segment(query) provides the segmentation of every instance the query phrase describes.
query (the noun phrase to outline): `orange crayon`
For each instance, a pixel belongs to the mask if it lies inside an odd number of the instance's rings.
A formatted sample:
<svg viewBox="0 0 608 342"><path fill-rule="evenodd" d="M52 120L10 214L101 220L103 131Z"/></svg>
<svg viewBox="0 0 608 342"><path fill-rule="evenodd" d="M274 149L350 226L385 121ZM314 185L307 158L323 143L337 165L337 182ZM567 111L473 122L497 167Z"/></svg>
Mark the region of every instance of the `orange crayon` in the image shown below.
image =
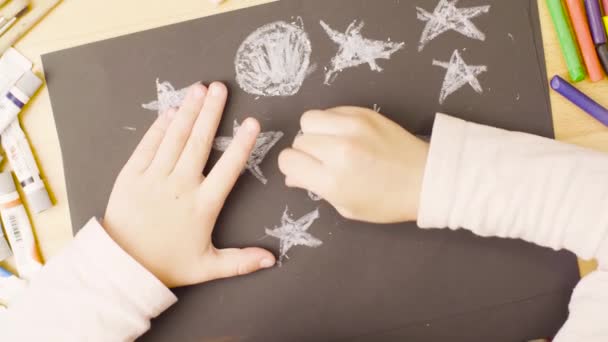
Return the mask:
<svg viewBox="0 0 608 342"><path fill-rule="evenodd" d="M591 81L596 82L602 80L604 76L602 69L591 34L589 26L587 22L587 17L583 6L583 2L579 0L566 0L566 2L570 16L574 29Z"/></svg>

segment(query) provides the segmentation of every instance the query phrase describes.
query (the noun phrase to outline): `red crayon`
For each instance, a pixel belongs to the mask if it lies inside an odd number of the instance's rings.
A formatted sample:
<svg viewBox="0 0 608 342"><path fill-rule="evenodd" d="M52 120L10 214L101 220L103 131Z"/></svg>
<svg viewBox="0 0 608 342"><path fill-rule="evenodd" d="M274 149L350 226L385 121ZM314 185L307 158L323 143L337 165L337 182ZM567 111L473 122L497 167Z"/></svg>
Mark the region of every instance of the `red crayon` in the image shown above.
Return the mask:
<svg viewBox="0 0 608 342"><path fill-rule="evenodd" d="M591 34L589 26L587 22L587 18L582 1L578 0L566 0L566 2L574 29L591 81L596 82L602 80L604 76L602 69ZM608 0L604 0L604 2L608 2Z"/></svg>

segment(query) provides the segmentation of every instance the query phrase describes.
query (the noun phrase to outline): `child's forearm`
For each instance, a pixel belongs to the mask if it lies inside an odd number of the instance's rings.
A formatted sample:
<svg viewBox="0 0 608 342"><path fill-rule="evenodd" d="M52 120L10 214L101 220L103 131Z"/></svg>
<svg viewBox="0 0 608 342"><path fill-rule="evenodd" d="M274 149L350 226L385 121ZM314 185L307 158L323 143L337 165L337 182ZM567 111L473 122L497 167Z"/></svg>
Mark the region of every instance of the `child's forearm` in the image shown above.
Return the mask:
<svg viewBox="0 0 608 342"><path fill-rule="evenodd" d="M36 278L31 283L25 294L18 299L0 319L2 330L2 340L13 341L120 341L133 340L148 330L151 318L155 317L175 302L176 298L162 283L121 249L105 232L96 220L91 220L76 237L74 242L60 255L50 261Z"/></svg>
<svg viewBox="0 0 608 342"><path fill-rule="evenodd" d="M567 249L586 259L597 258L604 269L608 268L608 216L605 211L608 204L608 156L595 152L526 134L510 132L471 123L439 114L435 124L420 203L418 222L421 227L448 227L452 229L466 228L481 236L491 236L517 238L556 249Z"/></svg>

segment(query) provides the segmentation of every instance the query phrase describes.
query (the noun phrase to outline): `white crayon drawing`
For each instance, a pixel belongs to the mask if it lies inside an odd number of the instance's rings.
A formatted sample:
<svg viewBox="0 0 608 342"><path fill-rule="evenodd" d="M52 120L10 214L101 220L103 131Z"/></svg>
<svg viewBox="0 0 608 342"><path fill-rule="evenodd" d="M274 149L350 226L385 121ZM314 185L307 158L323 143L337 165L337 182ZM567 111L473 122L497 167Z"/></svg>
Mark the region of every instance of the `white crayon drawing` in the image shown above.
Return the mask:
<svg viewBox="0 0 608 342"><path fill-rule="evenodd" d="M382 112L381 111L381 107L377 104L374 104L373 106L373 110L378 113Z"/></svg>
<svg viewBox="0 0 608 342"><path fill-rule="evenodd" d="M122 129L128 131L134 132L138 130L137 129L136 127L128 126L123 126Z"/></svg>
<svg viewBox="0 0 608 342"><path fill-rule="evenodd" d="M184 88L177 91L172 84L167 81L161 82L160 83L158 78L156 81L157 89L157 100L141 105L144 109L152 111L156 111L159 113L163 113L172 108L178 109L181 105L186 96L188 88Z"/></svg>
<svg viewBox="0 0 608 342"><path fill-rule="evenodd" d="M236 80L240 87L249 94L268 97L277 96L289 96L297 94L305 79L314 69L310 64L312 49L310 39L304 30L301 18L299 18L299 24L280 21L274 22L261 27L248 36L238 49L235 59Z"/></svg>
<svg viewBox="0 0 608 342"><path fill-rule="evenodd" d="M319 22L331 40L340 46L337 55L331 59L331 67L326 70L325 84L329 85L334 81L338 74L345 69L359 66L367 63L373 71L380 72L383 70L377 63L377 59L384 59L389 60L394 53L402 49L406 44L402 42L398 43L389 41L372 40L363 37L361 31L364 26L364 21L358 23L355 19L348 27L345 33L338 32L322 21Z"/></svg>
<svg viewBox="0 0 608 342"><path fill-rule="evenodd" d="M272 229L265 229L266 235L276 238L280 240L280 250L279 265L281 265L284 258L289 258L287 255L288 251L293 247L298 246L305 246L313 248L321 246L323 242L307 232L312 225L320 216L318 209L296 220L290 217L288 208L286 208L281 219L281 225Z"/></svg>
<svg viewBox="0 0 608 342"><path fill-rule="evenodd" d="M489 12L491 5L463 8L456 8L457 0L440 0L432 14L417 6L417 19L426 22L419 44L418 50L421 52L428 43L440 35L450 30L453 30L467 37L485 42L486 35L480 30L479 30L471 20L476 17Z"/></svg>
<svg viewBox="0 0 608 342"><path fill-rule="evenodd" d="M317 202L322 200L322 197L310 191L308 191L308 197L313 201Z"/></svg>
<svg viewBox="0 0 608 342"><path fill-rule="evenodd" d="M260 166L269 152L283 136L283 132L263 132L258 136L253 150L246 164L246 169L250 171L264 186L268 181L261 170ZM224 153L228 148L234 137L217 137L214 141L213 148ZM235 137L240 127L239 123L235 119L233 129L233 135Z"/></svg>
<svg viewBox="0 0 608 342"><path fill-rule="evenodd" d="M443 104L447 97L454 93L468 83L478 94L483 94L483 89L477 77L482 73L488 70L487 66L482 65L476 66L470 66L465 63L457 49L453 53L449 62L444 62L433 60L433 65L441 67L447 70L442 87L440 95L439 103Z"/></svg>

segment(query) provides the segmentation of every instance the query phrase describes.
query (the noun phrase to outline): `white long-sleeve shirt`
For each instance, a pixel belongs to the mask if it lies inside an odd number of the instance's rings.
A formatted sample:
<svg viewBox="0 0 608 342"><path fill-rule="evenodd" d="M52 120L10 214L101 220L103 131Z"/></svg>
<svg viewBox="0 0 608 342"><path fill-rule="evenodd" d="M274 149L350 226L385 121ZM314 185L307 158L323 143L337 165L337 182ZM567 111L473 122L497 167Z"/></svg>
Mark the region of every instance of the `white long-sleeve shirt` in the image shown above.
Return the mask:
<svg viewBox="0 0 608 342"><path fill-rule="evenodd" d="M569 319L557 336L555 342L582 341L608 341L608 326L605 313L608 309L608 209L608 155L587 150L526 134L511 132L474 124L439 114L436 120L425 175L418 219L419 226L425 228L467 229L479 235L518 238L543 246L559 249L568 249L584 259L598 259L599 270L584 278L576 288L571 299ZM149 328L150 320L176 302L176 297L158 280L115 244L95 219L91 220L63 253L49 262L24 295L20 297L0 319L2 341L130 341L141 335Z"/></svg>

